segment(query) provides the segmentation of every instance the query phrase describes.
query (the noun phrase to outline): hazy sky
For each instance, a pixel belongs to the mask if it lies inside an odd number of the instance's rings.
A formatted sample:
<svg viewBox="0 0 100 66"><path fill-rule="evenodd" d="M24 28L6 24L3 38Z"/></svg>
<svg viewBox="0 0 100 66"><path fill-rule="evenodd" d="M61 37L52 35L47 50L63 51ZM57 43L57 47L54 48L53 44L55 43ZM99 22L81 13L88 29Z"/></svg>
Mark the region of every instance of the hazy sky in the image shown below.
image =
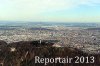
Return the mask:
<svg viewBox="0 0 100 66"><path fill-rule="evenodd" d="M38 21L45 22L51 21L54 22L100 22L100 0L0 0L0 21L4 21L2 20L7 21L31 21L36 22L34 21L40 22Z"/></svg>

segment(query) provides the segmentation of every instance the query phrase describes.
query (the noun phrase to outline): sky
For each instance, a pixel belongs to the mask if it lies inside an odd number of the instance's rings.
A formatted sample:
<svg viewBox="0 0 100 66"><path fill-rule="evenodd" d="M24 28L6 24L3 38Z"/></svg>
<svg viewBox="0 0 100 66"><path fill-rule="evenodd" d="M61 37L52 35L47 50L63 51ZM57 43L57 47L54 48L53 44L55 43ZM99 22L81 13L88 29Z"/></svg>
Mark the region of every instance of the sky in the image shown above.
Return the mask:
<svg viewBox="0 0 100 66"><path fill-rule="evenodd" d="M35 22L100 22L100 0L0 0L0 21L19 21L26 22L30 21Z"/></svg>

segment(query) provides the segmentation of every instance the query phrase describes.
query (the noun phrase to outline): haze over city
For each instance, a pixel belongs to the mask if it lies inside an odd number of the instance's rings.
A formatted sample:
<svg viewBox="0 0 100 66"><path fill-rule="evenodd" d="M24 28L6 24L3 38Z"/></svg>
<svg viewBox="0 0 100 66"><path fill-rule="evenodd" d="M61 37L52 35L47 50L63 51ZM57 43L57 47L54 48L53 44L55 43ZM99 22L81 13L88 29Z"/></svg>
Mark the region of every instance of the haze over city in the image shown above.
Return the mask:
<svg viewBox="0 0 100 66"><path fill-rule="evenodd" d="M54 58L58 58L57 62L58 63L45 63L47 64L46 66L100 66L100 0L0 0L0 66L45 66L44 59L38 60L42 62L40 63L35 63L35 56L38 56L42 58L52 58L51 61L52 62L53 61L52 59ZM63 58L67 57L71 57L71 59L72 63L68 63L70 64L65 63L64 59L59 59L60 57ZM62 63L58 62L59 61L64 62ZM49 60L47 59L46 61L48 62Z"/></svg>

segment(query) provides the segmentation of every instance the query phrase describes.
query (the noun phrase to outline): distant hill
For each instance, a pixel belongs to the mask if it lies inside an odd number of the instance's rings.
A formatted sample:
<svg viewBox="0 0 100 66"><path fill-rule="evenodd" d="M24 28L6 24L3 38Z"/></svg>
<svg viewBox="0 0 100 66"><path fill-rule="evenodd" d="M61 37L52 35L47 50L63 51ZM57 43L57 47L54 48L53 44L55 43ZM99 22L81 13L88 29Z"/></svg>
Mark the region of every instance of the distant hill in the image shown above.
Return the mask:
<svg viewBox="0 0 100 66"><path fill-rule="evenodd" d="M34 26L53 26L57 25L69 27L98 27L99 26L100 28L100 23L91 23L93 22L89 23L84 23L72 22L74 23L66 22L25 22L17 21L19 22L15 21L13 22L7 21L9 22L5 21L0 21L0 26L25 26L23 27L28 26L26 27L31 26L31 27Z"/></svg>
<svg viewBox="0 0 100 66"><path fill-rule="evenodd" d="M100 28L89 28L86 30L100 30Z"/></svg>
<svg viewBox="0 0 100 66"><path fill-rule="evenodd" d="M28 28L31 30L43 30L54 31L53 29L43 28Z"/></svg>

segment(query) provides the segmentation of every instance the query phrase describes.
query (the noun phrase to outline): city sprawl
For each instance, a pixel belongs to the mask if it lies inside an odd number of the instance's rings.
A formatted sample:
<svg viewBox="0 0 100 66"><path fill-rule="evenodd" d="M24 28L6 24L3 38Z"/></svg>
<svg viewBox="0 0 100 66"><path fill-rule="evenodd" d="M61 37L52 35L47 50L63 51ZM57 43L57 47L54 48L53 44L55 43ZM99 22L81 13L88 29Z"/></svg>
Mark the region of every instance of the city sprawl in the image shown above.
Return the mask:
<svg viewBox="0 0 100 66"><path fill-rule="evenodd" d="M46 24L37 24L31 23L34 25L30 25L18 26L19 25L15 26L0 26L0 40L7 41L5 42L10 43L22 41L26 41L41 40L58 40L60 41L56 43L52 46L59 47L69 47L76 48L83 51L87 53L100 53L100 29L98 24L96 24L96 26L90 24L91 25L92 26L88 26L89 24L84 24L85 25L80 24L82 25L78 24L79 25L75 24L77 25L71 24L70 25L68 24L67 26L62 24L63 25L56 24L58 25L54 24L55 25L48 24L50 25Z"/></svg>

